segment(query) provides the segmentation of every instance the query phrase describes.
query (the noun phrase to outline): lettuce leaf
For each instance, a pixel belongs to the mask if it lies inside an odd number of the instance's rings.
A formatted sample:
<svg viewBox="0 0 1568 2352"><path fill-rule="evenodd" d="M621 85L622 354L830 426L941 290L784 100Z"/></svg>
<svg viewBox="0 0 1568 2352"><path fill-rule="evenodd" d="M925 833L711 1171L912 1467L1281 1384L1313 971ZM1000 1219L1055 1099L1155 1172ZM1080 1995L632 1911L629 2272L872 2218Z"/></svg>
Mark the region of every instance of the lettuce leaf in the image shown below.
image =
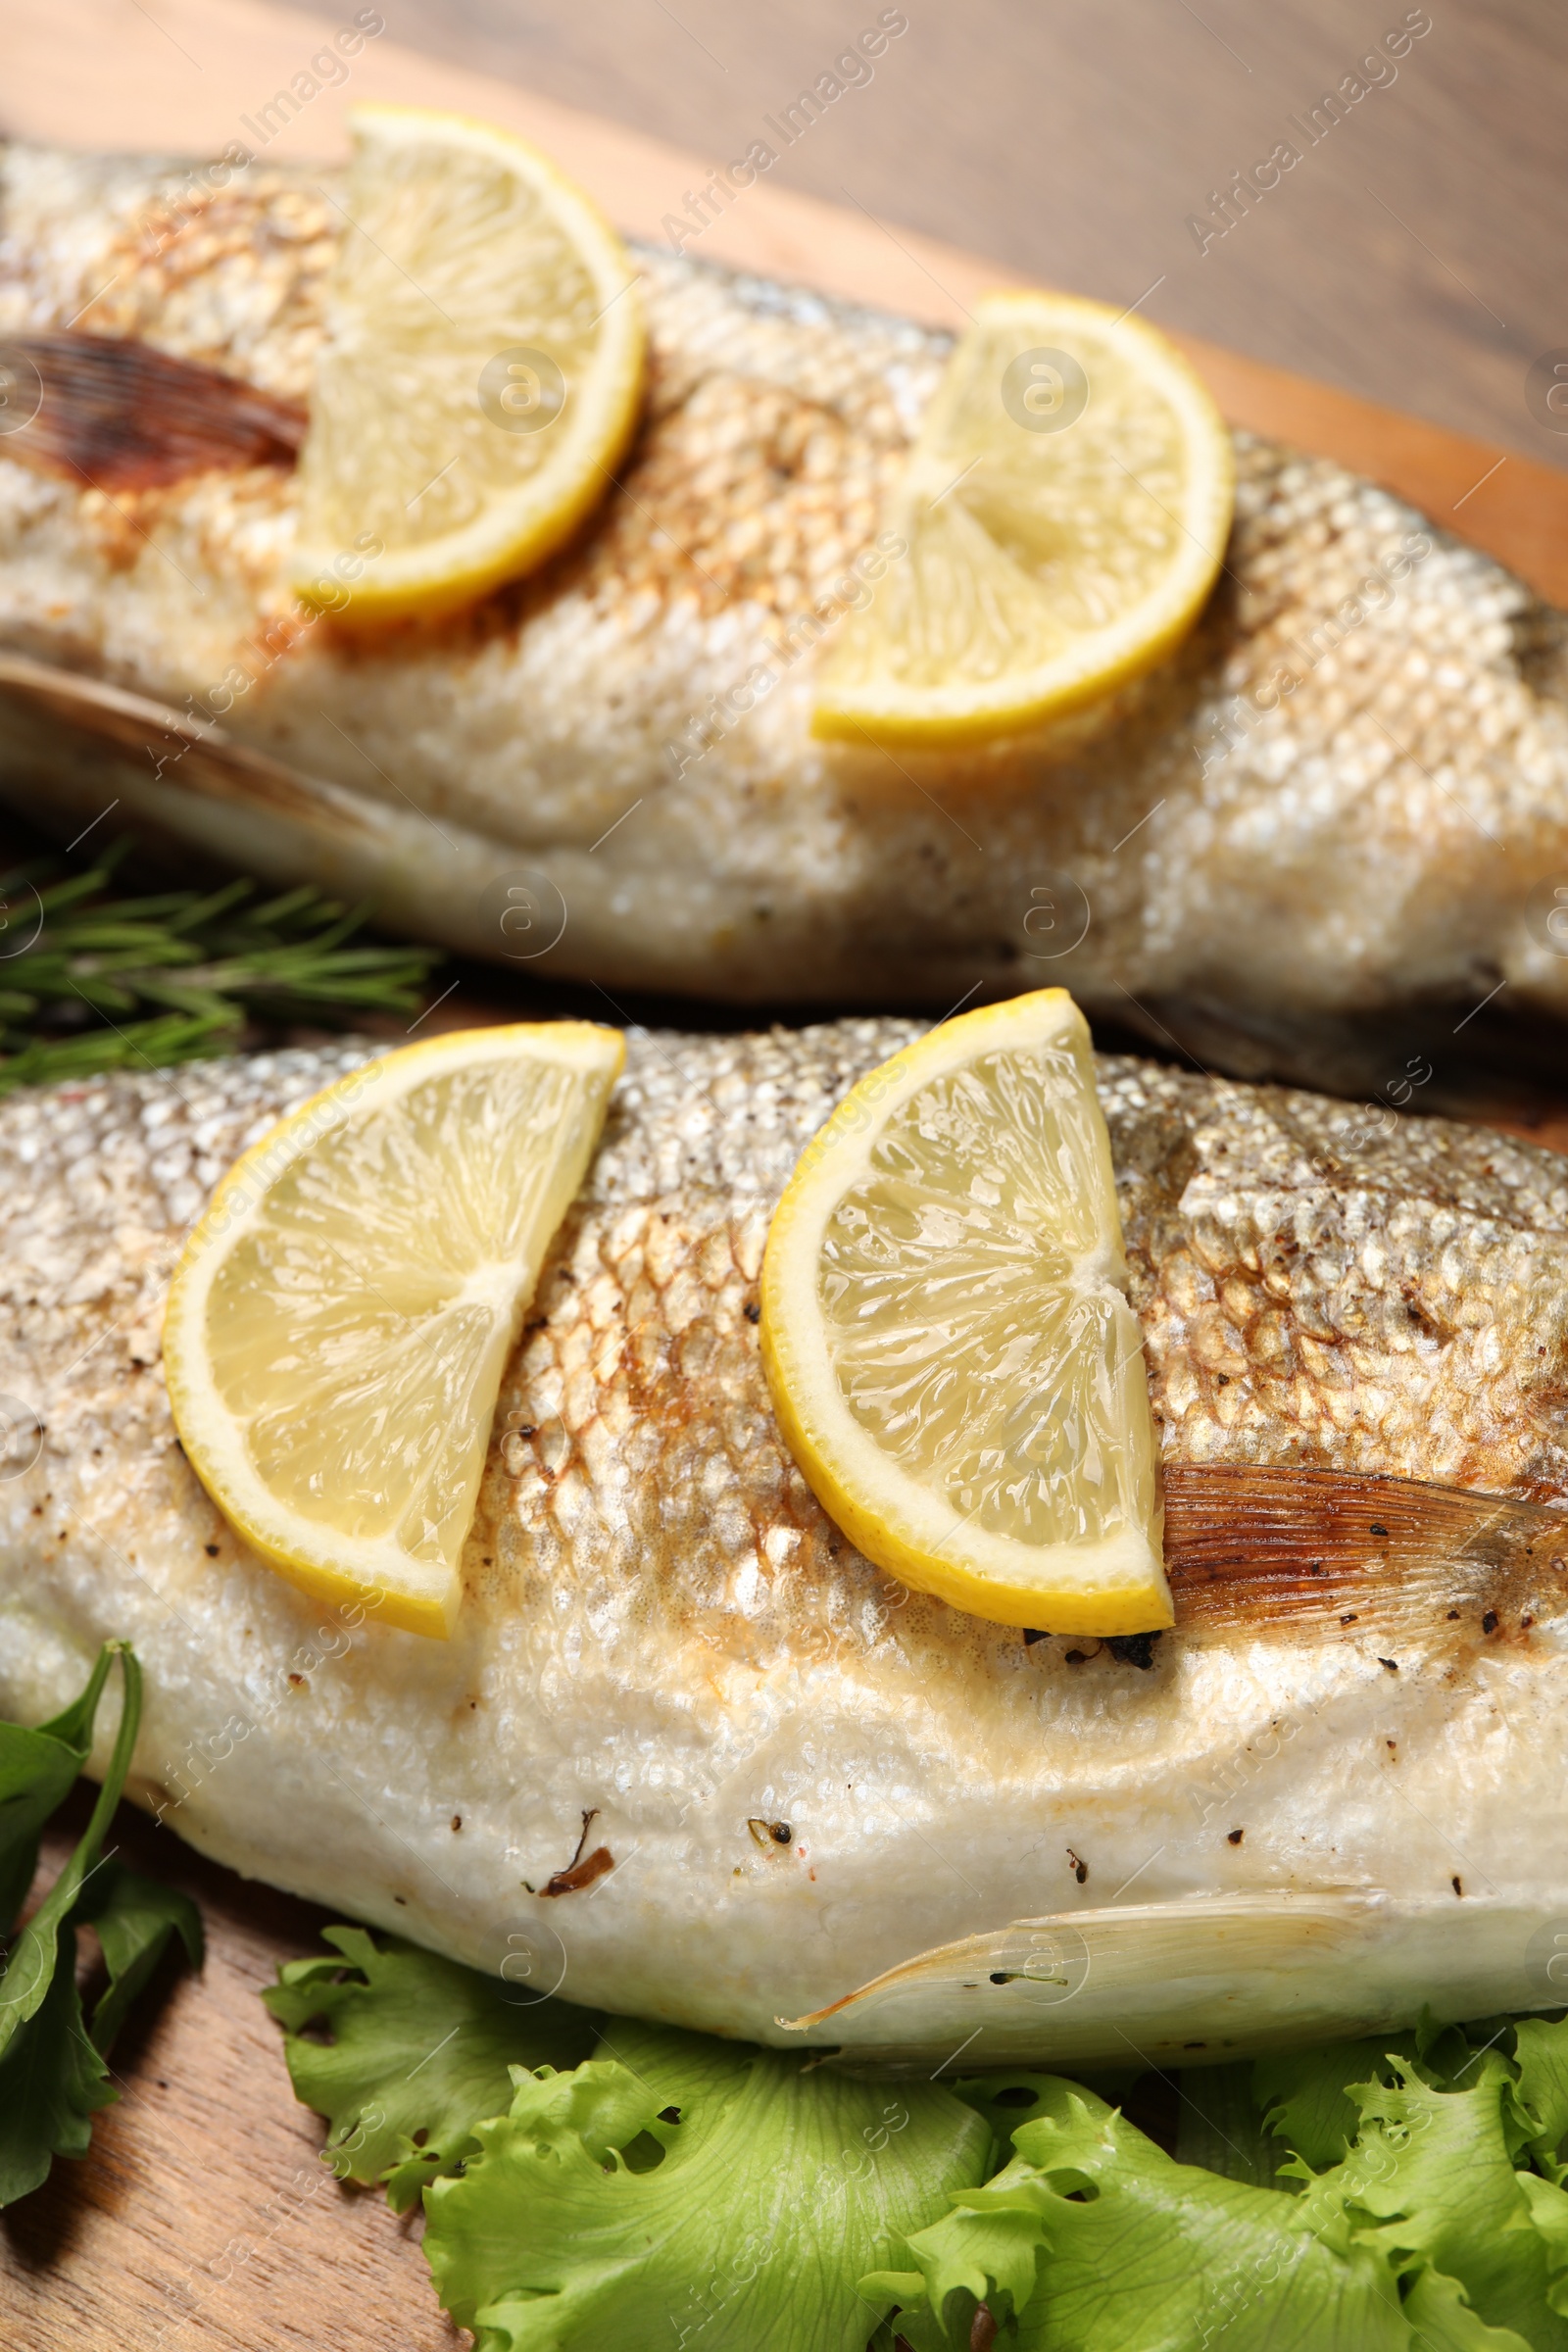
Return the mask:
<svg viewBox="0 0 1568 2352"><path fill-rule="evenodd" d="M1510 2031L1518 2078L1513 2098L1524 2120L1532 2156L1544 2175L1561 2185L1565 2175L1557 2154L1568 2132L1568 2020L1556 2022L1538 2017L1519 2020Z"/></svg>
<svg viewBox="0 0 1568 2352"><path fill-rule="evenodd" d="M1378 2039L1336 2041L1313 2048L1278 2053L1257 2061L1252 2068L1251 2093L1263 2112L1265 2126L1309 2167L1319 2170L1342 2161L1354 2141L1360 2117L1351 2088L1378 2078L1388 2065L1387 2053L1402 2056L1414 2053L1413 2037L1394 2035Z"/></svg>
<svg viewBox="0 0 1568 2352"><path fill-rule="evenodd" d="M1187 2070L1180 2079L1175 2156L1181 2164L1205 2169L1250 2186L1276 2187L1284 2152L1254 2095L1251 2065L1240 2063Z"/></svg>
<svg viewBox="0 0 1568 2352"><path fill-rule="evenodd" d="M286 2054L297 2095L328 2117L327 2159L344 2178L384 2180L400 2209L425 2196L424 2247L442 2302L483 2352L675 2352L690 2340L712 2352L863 2352L891 2301L859 2293L861 2275L896 2258L906 2232L938 2218L954 2190L978 2184L992 2165L992 2130L975 2108L936 2084L849 2080L813 2059L610 2018L554 1999L517 2006L507 1985L396 1939L341 1926L326 1932L331 1952L286 1966L265 1999L287 2031Z"/></svg>
<svg viewBox="0 0 1568 2352"><path fill-rule="evenodd" d="M1252 2080L1271 2128L1296 2146L1299 2161L1284 2167L1314 2201L1337 2203L1351 2216L1360 2242L1381 2245L1397 2279L1411 2325L1438 2345L1530 2346L1537 2352L1568 2345L1561 2323L1568 2306L1568 2200L1557 2151L1568 2129L1568 2023L1538 2017L1441 2029L1426 2019L1411 2033L1259 2061Z"/></svg>
<svg viewBox="0 0 1568 2352"><path fill-rule="evenodd" d="M486 2352L668 2352L698 2338L707 2352L861 2352L894 2297L858 2283L865 2271L890 2260L907 2231L937 2215L954 2189L979 2183L988 2168L992 2137L980 2116L935 2084L852 2080L800 2057L616 2020L601 2041L601 2056L565 2075L517 2071L510 2113L475 2128L482 2154L427 2191L426 2252L443 2304Z"/></svg>
<svg viewBox="0 0 1568 2352"><path fill-rule="evenodd" d="M322 1932L333 1952L286 1964L262 1999L287 2031L284 2050L296 2097L327 2118L330 2131L323 2153L341 2179L385 2182L395 2211L414 2205L423 2185L475 2148L474 2124L506 2111L513 2094L512 2067L570 2067L591 2054L597 2022L592 2013L557 1999L523 2000L499 1979L487 1977L396 1937L377 1942L366 1930L338 1925ZM307 2027L327 2028L330 2041L308 2037Z"/></svg>
<svg viewBox="0 0 1568 2352"><path fill-rule="evenodd" d="M1568 2352L1568 2191L1557 2152L1568 2132L1568 2023L1540 2018L1413 2031L1185 2075L1178 2083L1176 2155L1168 2154L1092 2087L1025 2070L940 2086L846 2078L829 2064L587 2013L556 2000L514 2009L507 1986L395 1940L340 1927L327 1953L287 1967L268 2003L287 2028L295 2089L329 2117L333 2169L387 2183L401 2210L424 2192L426 2252L442 2303L484 2352L862 2352L967 2350L1000 2339L1028 2352Z"/></svg>
<svg viewBox="0 0 1568 2352"><path fill-rule="evenodd" d="M1310 2345L1312 2352L1393 2352L1411 2343L1392 2273L1378 2249L1357 2243L1346 2216L1276 2189L1250 2186L1176 2161L1081 2085L1040 2075L1035 2116L1013 2131L1014 2159L986 2187L958 2194L948 2217L908 2240L915 2270L867 2278L865 2291L890 2295L902 2306L897 2328L917 2352L967 2348L981 2301L1000 2324L1015 2321L1018 2352L1183 2352L1214 2342L1236 2352Z"/></svg>
<svg viewBox="0 0 1568 2352"><path fill-rule="evenodd" d="M1393 2273L1409 2282L1407 2308L1419 2313L1427 2299L1414 2291L1431 2273L1459 2286L1470 2311L1505 2341L1533 2352L1568 2352L1568 2321L1555 2308L1553 2296L1568 2234L1568 2194L1539 2177L1528 2193L1514 2162L1518 2130L1515 2070L1502 2051L1480 2051L1464 2070L1468 2087L1434 2088L1412 2061L1392 2066L1392 2082L1371 2082L1350 2091L1360 2117L1356 2143L1339 2165L1313 2180L1305 2204L1323 2210L1332 2205L1349 2217L1359 2245L1382 2249Z"/></svg>
<svg viewBox="0 0 1568 2352"><path fill-rule="evenodd" d="M1012 2161L986 2188L960 2195L945 2220L910 2239L914 2269L865 2280L904 2306L896 2326L916 2352L963 2352L980 2304L1012 2331L1020 2352L1165 2352L1221 2342L1232 2352L1407 2346L1426 2352L1568 2352L1568 2197L1554 2153L1568 2125L1568 2024L1531 2018L1443 2029L1426 2019L1411 2033L1268 2058L1247 2069L1194 2070L1181 2083L1179 2152L1220 2136L1203 2167L1174 2161L1080 2085L1021 2074L962 2087L1012 2141ZM1249 2184L1258 2123L1298 2152L1281 2166L1279 2187Z"/></svg>

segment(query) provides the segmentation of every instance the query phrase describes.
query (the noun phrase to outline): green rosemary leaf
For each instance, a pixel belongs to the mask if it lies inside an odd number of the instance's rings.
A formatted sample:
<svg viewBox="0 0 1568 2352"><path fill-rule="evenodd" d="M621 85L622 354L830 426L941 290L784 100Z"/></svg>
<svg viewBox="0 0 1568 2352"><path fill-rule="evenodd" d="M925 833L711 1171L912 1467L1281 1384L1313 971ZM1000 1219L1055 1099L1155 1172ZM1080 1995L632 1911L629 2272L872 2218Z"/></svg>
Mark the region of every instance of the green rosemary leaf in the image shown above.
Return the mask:
<svg viewBox="0 0 1568 2352"><path fill-rule="evenodd" d="M233 1034L243 1019L238 1012L222 1023L173 1014L114 1028L92 1029L70 1039L36 1040L0 1060L0 1096L24 1085L50 1085L122 1068L159 1068L232 1049Z"/></svg>
<svg viewBox="0 0 1568 2352"><path fill-rule="evenodd" d="M371 1011L416 1011L438 953L418 946L371 944L359 937L369 909L345 906L305 886L263 898L256 884L242 879L215 888L114 898L109 885L129 842L121 842L85 872L62 873L56 863L35 861L0 876L0 906L32 903L37 934L0 964L0 1091L121 1068L156 1066L233 1049L247 1022L339 1024Z"/></svg>
<svg viewBox="0 0 1568 2352"><path fill-rule="evenodd" d="M114 985L105 975L85 973L78 978L73 975L69 983L74 993L94 1010L110 1015L135 1013L137 998L132 991Z"/></svg>
<svg viewBox="0 0 1568 2352"><path fill-rule="evenodd" d="M316 893L310 885L303 885L252 910L251 920L261 925L276 924L286 920L315 904Z"/></svg>

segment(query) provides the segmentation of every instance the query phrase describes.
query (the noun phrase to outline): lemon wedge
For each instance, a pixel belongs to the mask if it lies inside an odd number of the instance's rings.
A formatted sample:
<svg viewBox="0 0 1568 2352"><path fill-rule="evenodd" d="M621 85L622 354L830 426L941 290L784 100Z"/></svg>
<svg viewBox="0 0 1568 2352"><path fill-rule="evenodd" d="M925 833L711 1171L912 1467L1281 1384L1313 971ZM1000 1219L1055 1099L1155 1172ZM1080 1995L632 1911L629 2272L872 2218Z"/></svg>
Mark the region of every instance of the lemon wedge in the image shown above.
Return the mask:
<svg viewBox="0 0 1568 2352"><path fill-rule="evenodd" d="M380 1621L431 1636L451 1633L460 1593L459 1558L473 1511L500 1382L547 1249L585 1173L625 1051L618 1031L564 1020L458 1033L396 1052L347 1075L274 1127L224 1178L187 1243L168 1295L163 1354L175 1426L193 1469L235 1528L287 1578L313 1594L374 1608Z"/></svg>
<svg viewBox="0 0 1568 2352"><path fill-rule="evenodd" d="M310 604L368 619L449 610L536 565L567 537L605 492L636 420L643 377L644 328L633 270L621 243L586 197L522 139L466 118L404 107L366 104L350 110L355 143L300 468L300 513L292 580Z"/></svg>
<svg viewBox="0 0 1568 2352"><path fill-rule="evenodd" d="M814 731L821 736L936 747L1029 728L1100 698L1157 662L1195 623L1225 553L1234 501L1231 438L1206 389L1167 341L1144 322L1090 301L1040 292L985 297L952 356L884 519L908 552L892 564L869 606L847 618L818 674Z"/></svg>
<svg viewBox="0 0 1568 2352"><path fill-rule="evenodd" d="M820 1502L863 1553L892 1575L985 1619L1055 1632L1106 1636L1161 1629L1173 1621L1163 1563L1154 1441L1137 1320L1122 1291L1125 1273L1107 1135L1095 1093L1088 1028L1067 993L1049 989L949 1020L858 1084L805 1152L772 1221L763 1264L761 1341L766 1375L785 1436Z"/></svg>

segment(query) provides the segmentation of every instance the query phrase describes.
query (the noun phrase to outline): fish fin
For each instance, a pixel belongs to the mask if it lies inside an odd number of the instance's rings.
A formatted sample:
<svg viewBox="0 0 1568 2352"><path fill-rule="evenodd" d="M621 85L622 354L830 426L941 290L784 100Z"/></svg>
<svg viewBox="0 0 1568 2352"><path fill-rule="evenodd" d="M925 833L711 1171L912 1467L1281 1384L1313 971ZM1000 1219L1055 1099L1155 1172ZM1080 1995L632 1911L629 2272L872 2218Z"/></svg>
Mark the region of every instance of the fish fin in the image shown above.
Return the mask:
<svg viewBox="0 0 1568 2352"><path fill-rule="evenodd" d="M1467 978L1454 992L1415 993L1399 1004L1336 1014L1316 1005L1305 1012L1261 1000L1245 1004L1200 994L1149 994L1135 1005L1123 996L1089 1005L1102 1050L1177 1051L1194 1064L1254 1085L1275 1084L1357 1099L1377 1133L1386 1133L1396 1115L1399 1075L1425 1065L1421 1110L1470 1118L1539 1114L1542 1094L1561 1090L1561 1024L1545 1006L1515 1001L1516 990L1487 1001L1486 982Z"/></svg>
<svg viewBox="0 0 1568 2352"><path fill-rule="evenodd" d="M71 728L89 738L92 751L115 750L148 765L149 782L265 810L314 827L327 821L340 833L364 831L354 795L312 778L243 745L216 725L85 675L10 654L0 654L0 691L57 727Z"/></svg>
<svg viewBox="0 0 1568 2352"><path fill-rule="evenodd" d="M351 904L366 901L387 927L468 951L483 937L484 893L511 861L506 852L448 817L439 825L417 809L306 772L252 749L210 721L92 678L16 654L0 652L0 799L66 841L112 813L147 844L194 855L203 865L246 872L287 886L305 881Z"/></svg>
<svg viewBox="0 0 1568 2352"><path fill-rule="evenodd" d="M1568 1607L1568 1513L1560 1506L1399 1478L1293 1466L1175 1464L1164 1468L1165 1556L1180 1633L1234 1633L1251 1627L1315 1635L1339 1629L1362 1642L1374 1634L1419 1641L1428 1657L1433 1646L1472 1652L1495 1639L1516 1640L1537 1621Z"/></svg>
<svg viewBox="0 0 1568 2352"><path fill-rule="evenodd" d="M28 421L6 436L5 453L40 469L110 492L150 490L203 471L266 465L293 466L306 431L306 410L212 368L174 358L135 339L66 332L11 337L0 343L0 361L21 406L37 403Z"/></svg>
<svg viewBox="0 0 1568 2352"><path fill-rule="evenodd" d="M865 2063L893 2071L983 2073L1024 2063L1155 2067L1210 2065L1320 2040L1402 2028L1414 2021L1414 1984L1445 2023L1487 2009L1486 1987L1507 1980L1518 2007L1542 2006L1527 1964L1540 1908L1497 1902L1400 1903L1372 1889L1324 1887L1309 1893L1197 1894L1021 1921L917 1954L815 2012L774 2022L783 2033L834 2043L842 2064Z"/></svg>

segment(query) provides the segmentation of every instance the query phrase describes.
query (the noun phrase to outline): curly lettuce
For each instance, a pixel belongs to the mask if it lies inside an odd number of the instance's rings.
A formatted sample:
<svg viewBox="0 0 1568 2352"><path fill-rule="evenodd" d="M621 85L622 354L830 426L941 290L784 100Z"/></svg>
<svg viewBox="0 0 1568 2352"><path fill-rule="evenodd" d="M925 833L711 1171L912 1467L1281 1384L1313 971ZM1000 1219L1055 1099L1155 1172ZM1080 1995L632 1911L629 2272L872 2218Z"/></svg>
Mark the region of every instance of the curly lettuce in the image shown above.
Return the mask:
<svg viewBox="0 0 1568 2352"><path fill-rule="evenodd" d="M425 2248L442 2300L458 2324L474 2329L477 2352L651 2352L699 2339L706 2352L860 2352L894 2299L860 2280L961 2185L977 2184L987 2169L992 2137L976 2112L937 2086L853 2080L782 2054L617 2021L596 2059L566 2075L519 2076L510 2114L476 2128L483 2155L428 2193Z"/></svg>
<svg viewBox="0 0 1568 2352"><path fill-rule="evenodd" d="M947 2217L907 2240L913 2267L867 2278L866 2292L889 2296L900 2306L899 2330L917 2352L968 2346L980 2303L997 2323L1014 2322L1021 2352L1184 2352L1213 2342L1229 2352L1309 2344L1314 2352L1393 2352L1410 2344L1386 2262L1356 2242L1346 2216L1308 2211L1303 2199L1179 2163L1087 2088L1050 2076L1010 2077L1008 2086L1034 2092L1028 2119L1014 2125L1012 2159L990 2183L956 2197Z"/></svg>
<svg viewBox="0 0 1568 2352"><path fill-rule="evenodd" d="M377 1940L361 1928L338 1926L323 1931L332 1952L286 1964L262 1998L286 2031L285 2055L296 2096L330 2123L323 2154L340 2178L384 2184L396 2212L416 2204L424 2185L476 2149L473 2125L505 2110L513 2094L512 2068L570 2067L593 2052L596 2021L590 2012L554 1999L525 2001L505 1984L395 1937Z"/></svg>
<svg viewBox="0 0 1568 2352"><path fill-rule="evenodd" d="M1139 2096L1132 2077L1090 2084L1026 2071L947 2085L845 2076L831 2064L541 2002L514 2009L506 1986L394 1940L337 1928L330 1954L292 1965L269 2001L287 2026L295 2088L327 2116L335 2169L385 2183L400 2206L423 2193L426 2254L442 2304L490 2352L964 2352L994 2340L1035 2352L1568 2352L1568 2025L1538 2018L1404 2033L1188 2074L1178 2082L1174 2153L1139 2129L1115 2101Z"/></svg>
<svg viewBox="0 0 1568 2352"><path fill-rule="evenodd" d="M1209 2145L1213 2163L1180 2163L1081 2084L1026 2074L961 2086L1011 2142L1011 2160L980 2190L960 2192L942 2221L909 2236L910 2268L868 2277L864 2286L899 2303L898 2328L915 2352L966 2352L981 2305L1024 2352L1176 2352L1220 2343L1230 2352L1272 2352L1297 2344L1326 2352L1568 2352L1568 2196L1557 2152L1568 2128L1568 2025L1534 2018L1345 2042L1185 2078L1178 2146ZM1258 2132L1274 2138L1275 2162L1258 2161Z"/></svg>
<svg viewBox="0 0 1568 2352"><path fill-rule="evenodd" d="M956 2190L978 2185L992 2166L992 2131L973 2105L932 2083L849 2079L813 2059L587 2013L556 1999L514 2008L504 1985L404 1943L344 1927L328 1932L334 1954L289 1966L268 2003L290 2030L286 2052L297 2092L328 2117L327 2158L348 2178L384 2180L400 2204L424 2191L425 2251L442 2304L484 2352L862 2352L892 2304L858 2282L898 2255L907 2232L937 2219Z"/></svg>

